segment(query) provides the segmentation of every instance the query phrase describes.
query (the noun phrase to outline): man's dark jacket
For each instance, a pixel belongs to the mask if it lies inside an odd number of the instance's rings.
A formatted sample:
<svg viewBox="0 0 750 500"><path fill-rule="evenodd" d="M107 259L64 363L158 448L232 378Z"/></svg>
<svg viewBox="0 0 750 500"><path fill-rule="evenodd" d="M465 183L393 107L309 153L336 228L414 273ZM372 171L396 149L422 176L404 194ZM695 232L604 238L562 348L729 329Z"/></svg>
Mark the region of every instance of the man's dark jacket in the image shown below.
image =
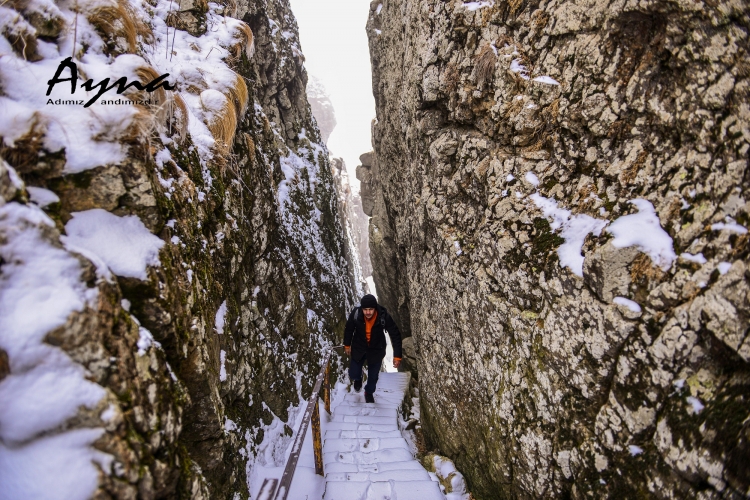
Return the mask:
<svg viewBox="0 0 750 500"><path fill-rule="evenodd" d="M369 362L378 362L384 357L387 344L385 337L385 330L389 334L393 348L395 358L402 358L402 349L401 336L397 326L385 308L379 305L376 309L378 315L372 328L369 347L366 339L365 320L364 314L358 306L350 314L347 320L344 333L344 345L351 346L352 359L359 360L366 354Z"/></svg>

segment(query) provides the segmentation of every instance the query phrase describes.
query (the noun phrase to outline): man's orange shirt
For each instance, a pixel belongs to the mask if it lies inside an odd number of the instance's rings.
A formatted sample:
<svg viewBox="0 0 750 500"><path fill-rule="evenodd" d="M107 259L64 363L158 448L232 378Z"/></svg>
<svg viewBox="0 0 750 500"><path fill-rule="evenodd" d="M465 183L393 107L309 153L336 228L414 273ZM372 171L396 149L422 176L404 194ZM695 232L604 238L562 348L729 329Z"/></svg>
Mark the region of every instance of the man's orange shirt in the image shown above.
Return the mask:
<svg viewBox="0 0 750 500"><path fill-rule="evenodd" d="M365 316L365 322L366 338L368 346L370 341L371 333L373 327L375 323L377 316L377 310L373 315L371 319L367 319Z"/></svg>

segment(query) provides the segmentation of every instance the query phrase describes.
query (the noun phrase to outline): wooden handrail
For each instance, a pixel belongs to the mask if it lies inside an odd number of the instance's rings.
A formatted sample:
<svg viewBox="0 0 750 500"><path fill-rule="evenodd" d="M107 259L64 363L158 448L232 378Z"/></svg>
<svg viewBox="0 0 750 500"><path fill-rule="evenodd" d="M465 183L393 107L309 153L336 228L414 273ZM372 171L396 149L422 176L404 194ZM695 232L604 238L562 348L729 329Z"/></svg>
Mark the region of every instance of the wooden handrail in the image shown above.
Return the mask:
<svg viewBox="0 0 750 500"><path fill-rule="evenodd" d="M328 348L311 395L308 400L306 409L303 419L292 447L292 451L286 464L280 481L275 478L266 478L260 490L258 500L286 500L290 489L308 427L311 421L313 425L313 443L316 473L324 476L319 409L319 395L322 387L326 411L330 414L330 399L331 395L330 376L330 358L333 350L345 346L341 345Z"/></svg>

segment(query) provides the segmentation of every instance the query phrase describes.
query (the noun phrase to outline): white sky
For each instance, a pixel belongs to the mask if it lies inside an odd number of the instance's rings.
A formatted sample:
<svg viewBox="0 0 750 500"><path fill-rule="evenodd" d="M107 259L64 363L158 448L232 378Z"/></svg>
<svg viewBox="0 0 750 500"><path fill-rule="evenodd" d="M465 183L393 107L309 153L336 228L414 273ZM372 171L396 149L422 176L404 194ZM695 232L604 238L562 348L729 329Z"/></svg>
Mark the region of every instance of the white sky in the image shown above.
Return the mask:
<svg viewBox="0 0 750 500"><path fill-rule="evenodd" d="M371 121L375 116L375 106L372 91L371 69L365 28L369 11L369 0L289 0L299 26L301 47L306 60L305 66L309 74L317 77L325 86L335 110L337 125L328 141L329 150L335 156L344 158L352 185L358 191L359 183L354 175L361 154L372 150L370 127Z"/></svg>

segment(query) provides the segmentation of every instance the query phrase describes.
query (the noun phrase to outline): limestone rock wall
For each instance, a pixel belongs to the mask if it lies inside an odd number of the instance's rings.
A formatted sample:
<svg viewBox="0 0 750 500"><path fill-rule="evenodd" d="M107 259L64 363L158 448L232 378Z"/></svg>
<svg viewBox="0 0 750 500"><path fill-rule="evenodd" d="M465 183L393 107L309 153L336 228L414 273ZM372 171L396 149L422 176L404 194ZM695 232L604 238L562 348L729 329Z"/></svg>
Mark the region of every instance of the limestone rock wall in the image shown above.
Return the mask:
<svg viewBox="0 0 750 500"><path fill-rule="evenodd" d="M320 131L321 137L324 143L327 143L328 139L335 128L337 123L334 109L327 91L322 82L313 76L309 78L306 90L308 99L312 113L315 118Z"/></svg>
<svg viewBox="0 0 750 500"><path fill-rule="evenodd" d="M73 3L11 2L1 6L3 57L0 91L4 137L0 138L0 297L4 329L14 317L7 305L18 297L29 297L23 307L36 308L45 330L35 331L44 355L29 366L26 351L15 349L21 330L0 332L0 391L4 396L0 441L3 490L30 498L248 498L255 466L282 466L283 453L265 453L264 429L275 419L287 422L290 410L308 395L319 367L322 347L341 340L345 315L355 293L345 259L345 241L328 157L305 96L306 78L295 21L286 0L255 2L154 2L84 2L76 14ZM49 139L56 127L73 123L43 119L49 107L27 112L35 103L16 86L48 60L53 67L72 50L80 65L80 59L111 64L113 73L141 64L149 76L169 72L177 89L159 95L161 107L134 107L134 112L88 138L86 127L64 129L77 140L62 149ZM140 228L157 249L143 275L120 272L103 253L72 244L70 223L85 212ZM57 419L28 432L14 431L25 419L39 416L24 402L56 377L37 375L52 365L52 359L80 378L92 397L60 414L55 397L42 400L38 410ZM45 302L43 282L12 286L14 277L43 262L51 272L62 261L80 304L58 318ZM77 496L49 487L68 467L72 477L87 477L75 485ZM119 161L109 161L84 147L104 147L123 153ZM45 474L46 491L32 493L36 473ZM21 250L44 248L58 259L34 261L39 251ZM74 155L86 154L87 168L73 169ZM287 426L274 447L289 444L292 430ZM41 376L27 395L17 388ZM107 232L91 237L106 247ZM13 478L6 476L8 462L16 464ZM57 443L54 454L44 451L50 442Z"/></svg>
<svg viewBox="0 0 750 500"><path fill-rule="evenodd" d="M369 221L362 209L361 199L358 193L353 192L344 160L340 158L331 158L334 181L338 195L339 215L346 228L348 243L348 264L353 271L353 275L357 284L356 289L359 297L365 294L367 289L366 277L370 276L372 272L369 257L369 250L368 231Z"/></svg>
<svg viewBox="0 0 750 500"><path fill-rule="evenodd" d="M377 289L414 340L425 434L432 445L456 461L476 498L744 498L750 493L748 401L750 374L748 238L750 120L747 3L729 0L700 5L689 1L605 2L565 0L519 2L440 0L405 1L372 1L368 26L377 116L373 129L374 158L367 172L372 189L363 205L371 218L370 247ZM616 229L624 224L634 230L626 239Z"/></svg>

